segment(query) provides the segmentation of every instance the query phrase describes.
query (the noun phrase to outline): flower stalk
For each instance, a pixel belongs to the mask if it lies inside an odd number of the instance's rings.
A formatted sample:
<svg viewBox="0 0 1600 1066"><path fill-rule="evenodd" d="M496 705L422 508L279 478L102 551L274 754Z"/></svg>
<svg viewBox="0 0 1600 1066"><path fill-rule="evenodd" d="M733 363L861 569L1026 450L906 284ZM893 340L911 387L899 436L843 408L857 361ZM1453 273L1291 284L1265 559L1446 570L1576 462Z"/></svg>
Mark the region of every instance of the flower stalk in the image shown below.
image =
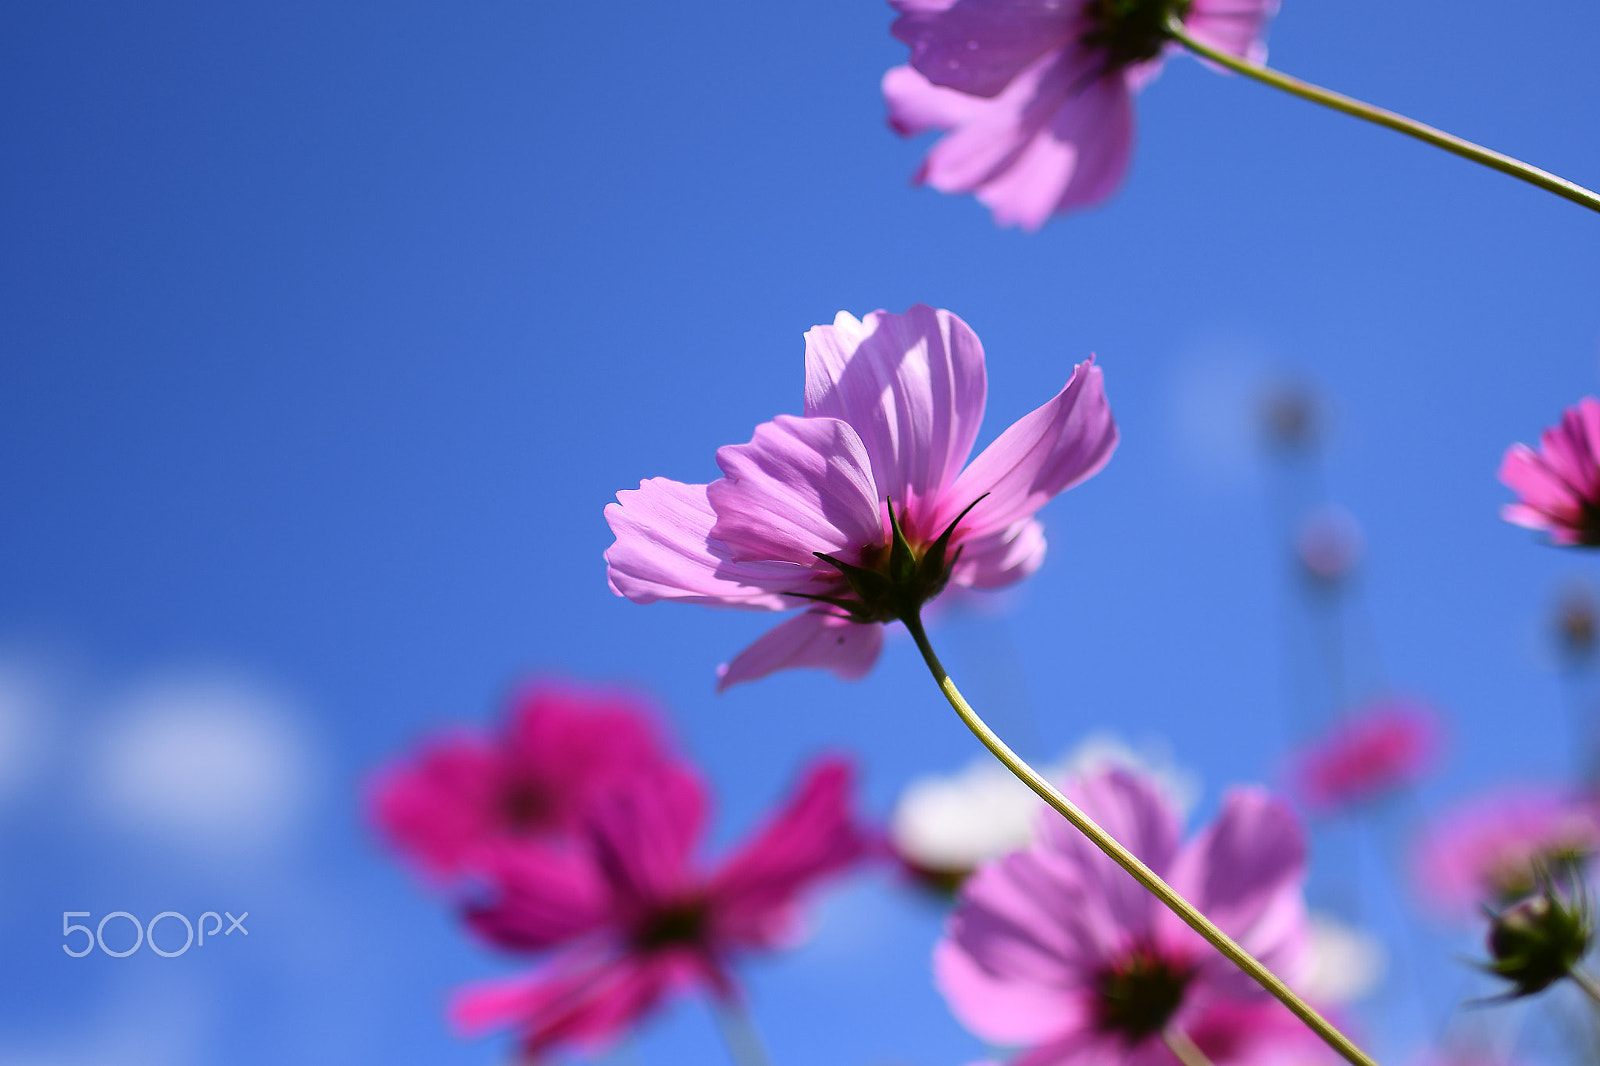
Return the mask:
<svg viewBox="0 0 1600 1066"><path fill-rule="evenodd" d="M715 1000L712 1004L713 1012L720 1035L735 1066L772 1066L772 1062L760 1035L747 1011L736 1001Z"/></svg>
<svg viewBox="0 0 1600 1066"><path fill-rule="evenodd" d="M1288 1009L1352 1066L1378 1066L1369 1056L1288 987L1280 978L1231 938L1008 747L966 701L940 661L927 636L918 611L912 610L901 616L945 698L974 735L1013 774L1205 940Z"/></svg>
<svg viewBox="0 0 1600 1066"><path fill-rule="evenodd" d="M1197 55L1235 72L1288 93L1343 113L1396 131L1536 186L1594 211L1600 212L1600 194L1510 156L1484 147L1410 118L1248 61L1204 43L1187 32L1181 22L1175 18L1169 21L1166 31L1170 38Z"/></svg>

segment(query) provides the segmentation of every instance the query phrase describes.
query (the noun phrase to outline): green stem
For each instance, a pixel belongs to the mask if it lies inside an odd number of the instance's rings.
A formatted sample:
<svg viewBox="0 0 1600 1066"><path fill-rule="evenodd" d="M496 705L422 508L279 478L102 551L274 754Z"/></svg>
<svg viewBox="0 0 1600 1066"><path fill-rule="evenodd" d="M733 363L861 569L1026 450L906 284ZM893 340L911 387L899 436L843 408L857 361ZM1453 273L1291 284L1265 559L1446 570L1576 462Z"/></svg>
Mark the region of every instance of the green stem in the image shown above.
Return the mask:
<svg viewBox="0 0 1600 1066"><path fill-rule="evenodd" d="M1573 966L1569 973L1572 980L1596 1005L1600 1007L1600 982L1586 970L1579 966Z"/></svg>
<svg viewBox="0 0 1600 1066"><path fill-rule="evenodd" d="M912 635L942 693L964 723L1002 764L1205 940L1283 1004L1353 1066L1375 1066L1377 1064L1269 970L1206 917L1011 750L974 711L960 693L933 650L919 616L913 612L901 619Z"/></svg>
<svg viewBox="0 0 1600 1066"><path fill-rule="evenodd" d="M771 1062L759 1033L749 1015L736 1001L713 1001L712 1007L720 1035L735 1066L771 1066Z"/></svg>
<svg viewBox="0 0 1600 1066"><path fill-rule="evenodd" d="M1240 74L1312 102L1396 131L1524 181L1600 213L1600 194L1507 155L1486 148L1407 117L1369 104L1248 61L1204 43L1189 34L1176 18L1166 28L1169 36L1192 52Z"/></svg>

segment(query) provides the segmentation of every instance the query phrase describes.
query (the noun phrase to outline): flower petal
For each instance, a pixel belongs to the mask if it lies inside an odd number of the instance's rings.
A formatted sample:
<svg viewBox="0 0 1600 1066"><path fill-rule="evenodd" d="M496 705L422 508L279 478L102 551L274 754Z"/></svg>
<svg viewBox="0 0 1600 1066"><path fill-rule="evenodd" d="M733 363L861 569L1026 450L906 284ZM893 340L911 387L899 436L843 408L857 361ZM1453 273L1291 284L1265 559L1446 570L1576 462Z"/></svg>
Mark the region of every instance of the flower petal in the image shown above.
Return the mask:
<svg viewBox="0 0 1600 1066"><path fill-rule="evenodd" d="M698 774L686 767L665 766L643 773L595 800L591 808L588 832L595 860L619 910L649 910L663 901L675 900L687 891L696 876L691 863L692 853L702 834L708 806L705 786Z"/></svg>
<svg viewBox="0 0 1600 1066"><path fill-rule="evenodd" d="M640 489L617 492L618 502L605 507L605 516L617 539L605 554L612 591L638 604L667 600L772 610L792 606L772 590L789 587L804 577L792 563L761 561L735 562L725 547L711 535L717 517L706 497L708 486L682 483L659 477L640 482Z"/></svg>
<svg viewBox="0 0 1600 1066"><path fill-rule="evenodd" d="M489 943L514 950L531 951L547 949L596 930L612 918L609 891L594 864L579 852L524 842L518 846L496 848L483 858L480 871L491 886L491 901L468 908L464 916L468 926Z"/></svg>
<svg viewBox="0 0 1600 1066"><path fill-rule="evenodd" d="M1042 525L1037 519L1028 518L1005 530L960 542L961 555L952 569L951 582L955 585L979 589L998 589L1019 581L1035 572L1042 564L1047 547Z"/></svg>
<svg viewBox="0 0 1600 1066"><path fill-rule="evenodd" d="M940 495L947 490L970 454L984 411L986 384L983 349L977 335L955 314L918 304L901 316L877 310L860 321L841 311L832 326L816 326L806 334L805 416L842 419L855 430L870 457L873 479L880 496L892 499L908 535L932 541L942 530L929 528Z"/></svg>
<svg viewBox="0 0 1600 1066"><path fill-rule="evenodd" d="M1097 473L1109 461L1119 435L1104 393L1102 371L1089 361L1077 365L1069 382L1054 399L1014 423L964 470L946 498L940 520L952 520L967 506L983 496L957 529L961 540L997 532L1033 515L1055 495Z"/></svg>
<svg viewBox="0 0 1600 1066"><path fill-rule="evenodd" d="M856 623L827 610L811 610L790 619L770 630L736 656L732 662L719 668L718 692L724 691L733 685L762 678L780 670L811 667L828 669L845 680L857 680L870 671L882 649L882 629L880 625Z"/></svg>
<svg viewBox="0 0 1600 1066"><path fill-rule="evenodd" d="M497 777L498 761L490 745L478 736L454 735L431 740L416 756L383 768L368 790L369 816L392 845L436 879L447 879L462 872L472 853L495 832L491 821L493 785Z"/></svg>
<svg viewBox="0 0 1600 1066"><path fill-rule="evenodd" d="M947 938L936 945L933 961L935 981L957 1018L970 1030L988 1042L1010 1045L1032 1045L1050 1041L1086 1022L1088 1013L1080 996L1064 985L1013 981L997 975L979 964L972 955Z"/></svg>
<svg viewBox="0 0 1600 1066"><path fill-rule="evenodd" d="M750 443L719 448L716 459L726 476L708 487L708 499L717 516L710 537L725 544L736 561L778 560L836 574L814 556L817 551L834 554L849 562L859 562L863 549L887 543L884 521L866 450L852 426L833 418L804 418L785 415L757 427Z"/></svg>
<svg viewBox="0 0 1600 1066"><path fill-rule="evenodd" d="M1265 63L1267 51L1264 36L1267 23L1275 16L1279 7L1279 0L1194 0L1183 19L1185 28L1195 37L1212 46L1255 63Z"/></svg>
<svg viewBox="0 0 1600 1066"><path fill-rule="evenodd" d="M869 843L852 816L854 766L844 758L827 758L812 765L783 809L731 857L712 879L709 891L713 902L717 934L741 945L773 947L792 931L798 897L812 885L849 867L866 854Z"/></svg>
<svg viewBox="0 0 1600 1066"><path fill-rule="evenodd" d="M1079 3L1062 4L1059 0L962 0L940 7L923 2L901 2L894 4L902 13L890 29L893 36L911 47L910 64L934 84L981 97L997 96L1028 64L1071 40Z"/></svg>

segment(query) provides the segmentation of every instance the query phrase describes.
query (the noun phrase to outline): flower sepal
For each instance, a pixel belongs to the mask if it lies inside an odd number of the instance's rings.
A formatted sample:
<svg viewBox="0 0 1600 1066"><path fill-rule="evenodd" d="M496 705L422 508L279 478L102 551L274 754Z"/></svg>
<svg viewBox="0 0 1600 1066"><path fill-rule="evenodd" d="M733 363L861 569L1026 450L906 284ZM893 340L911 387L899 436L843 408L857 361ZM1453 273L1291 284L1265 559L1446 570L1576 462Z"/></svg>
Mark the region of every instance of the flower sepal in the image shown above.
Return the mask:
<svg viewBox="0 0 1600 1066"><path fill-rule="evenodd" d="M1542 892L1497 913L1489 909L1491 924L1487 942L1491 958L1482 968L1513 983L1506 998L1519 998L1536 994L1562 978L1569 977L1592 945L1594 929L1592 915L1583 881L1579 878L1566 894L1558 891L1547 875L1541 872Z"/></svg>
<svg viewBox="0 0 1600 1066"><path fill-rule="evenodd" d="M953 555L948 552L949 542L959 523L988 493L970 504L951 521L936 540L920 548L912 543L903 530L892 499L886 502L892 534L887 554L879 567L868 567L849 563L823 552L815 552L816 557L838 569L848 583L854 599L816 595L803 596L847 611L852 621L863 623L879 623L918 617L923 604L937 596L944 588L961 553L959 546Z"/></svg>

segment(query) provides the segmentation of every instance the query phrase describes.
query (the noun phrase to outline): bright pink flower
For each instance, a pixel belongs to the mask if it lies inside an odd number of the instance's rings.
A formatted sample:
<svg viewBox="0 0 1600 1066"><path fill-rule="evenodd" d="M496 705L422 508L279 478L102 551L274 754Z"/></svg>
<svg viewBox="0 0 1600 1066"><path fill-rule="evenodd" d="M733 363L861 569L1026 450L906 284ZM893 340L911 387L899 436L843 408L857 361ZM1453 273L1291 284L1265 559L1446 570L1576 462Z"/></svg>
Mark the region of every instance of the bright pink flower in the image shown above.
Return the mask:
<svg viewBox="0 0 1600 1066"><path fill-rule="evenodd" d="M1414 877L1417 891L1432 910L1443 909L1459 917L1476 917L1480 904L1505 905L1518 901L1537 889L1536 865L1543 865L1557 880L1574 865L1587 866L1600 850L1600 804L1589 798L1549 788L1508 788L1473 799L1438 820L1425 837L1415 856Z"/></svg>
<svg viewBox="0 0 1600 1066"><path fill-rule="evenodd" d="M1498 479L1519 494L1520 502L1502 507L1502 518L1516 525L1547 532L1554 544L1600 546L1600 401L1588 396L1565 411L1561 423L1544 431L1538 453L1522 443L1511 445L1502 461Z"/></svg>
<svg viewBox="0 0 1600 1066"><path fill-rule="evenodd" d="M1325 737L1294 759L1294 777L1299 793L1311 809L1324 813L1365 803L1389 791L1415 783L1427 769L1437 749L1439 728L1436 715L1423 703L1401 699L1379 701L1339 724Z"/></svg>
<svg viewBox="0 0 1600 1066"><path fill-rule="evenodd" d="M992 590L1019 581L1042 563L1046 543L1035 513L1055 495L1098 472L1118 441L1098 367L1082 362L1058 396L1014 424L967 466L985 406L986 378L982 345L968 326L952 313L919 305L902 315L876 311L860 322L846 312L807 333L804 417L783 416L757 427L750 443L723 447L716 455L725 477L706 486L655 478L620 493L605 514L617 539L606 555L611 589L637 603L671 600L766 610L811 608L763 635L722 671L721 688L794 667L825 667L848 679L865 675L882 650L880 623L893 620L909 597L913 609L946 585ZM896 585L889 501L915 563L916 574Z"/></svg>
<svg viewBox="0 0 1600 1066"><path fill-rule="evenodd" d="M1074 829L1056 819L1043 819L1034 845L983 867L967 882L934 957L937 981L959 1019L982 1038L996 1044L1029 1046L1017 1066L1166 1066L1175 1062L1161 1034L1174 1029L1196 1042L1216 1066L1282 1060L1285 1040L1303 1040L1303 1027L1278 1023L1289 1015ZM1256 789L1235 789L1226 796L1216 822L1184 844L1179 813L1152 781L1116 768L1088 778L1067 789L1084 810L1267 966L1293 982L1306 961L1309 931L1301 890L1307 849L1301 827L1289 806Z"/></svg>
<svg viewBox="0 0 1600 1066"><path fill-rule="evenodd" d="M1117 189L1127 169L1133 141L1133 96L1156 75L1172 47L1162 28L1169 13L1181 13L1187 31L1212 46L1257 62L1265 60L1264 30L1279 0L1145 0L1131 5L1100 0L890 0L901 14L891 32L913 48L909 65L891 69L882 80L892 128L906 137L932 129L951 131L931 149L915 179L947 193L972 192L991 209L998 224L1037 230L1051 215L1102 202Z"/></svg>
<svg viewBox="0 0 1600 1066"><path fill-rule="evenodd" d="M852 768L844 760L830 759L813 764L784 808L745 845L708 872L694 861L693 852L703 833L708 800L698 778L680 771L638 780L609 794L594 810L586 835L595 861L552 872L550 865L507 851L490 877L499 897L468 915L476 930L494 944L521 952L562 947L544 966L524 976L469 988L458 994L452 1008L453 1019L467 1033L514 1026L530 1056L561 1043L592 1051L611 1042L669 995L699 985L722 999L738 994L729 965L742 952L780 948L794 934L801 897L824 880L847 869L865 854L869 843L851 816Z"/></svg>
<svg viewBox="0 0 1600 1066"><path fill-rule="evenodd" d="M657 734L654 709L635 696L612 690L588 690L546 683L526 688L512 700L508 723L497 737L461 732L427 741L416 753L385 768L374 781L368 800L372 818L392 844L430 875L447 879L482 864L485 852L509 844L520 847L530 843L560 844L578 828L592 800L618 782L671 761Z"/></svg>

